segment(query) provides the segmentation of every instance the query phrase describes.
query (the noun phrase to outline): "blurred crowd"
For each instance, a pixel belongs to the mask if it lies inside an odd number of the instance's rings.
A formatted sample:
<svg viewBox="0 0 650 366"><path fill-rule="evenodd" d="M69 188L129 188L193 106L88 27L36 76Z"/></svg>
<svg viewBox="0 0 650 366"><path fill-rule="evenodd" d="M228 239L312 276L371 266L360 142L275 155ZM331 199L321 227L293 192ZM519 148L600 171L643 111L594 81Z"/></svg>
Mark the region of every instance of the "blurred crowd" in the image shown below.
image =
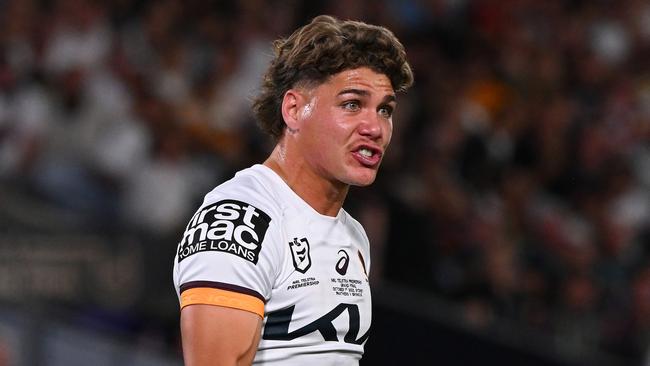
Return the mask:
<svg viewBox="0 0 650 366"><path fill-rule="evenodd" d="M398 100L393 140L375 185L352 192L345 206L364 223L373 244L373 281L390 280L431 291L459 305L468 324L486 330L502 319L552 335L559 348L583 349L594 345L633 361L647 357L650 344L650 67L650 3L644 0L548 1L521 0L299 1L110 1L70 0L48 1L0 0L0 178L60 207L84 214L88 224L104 230L131 230L162 238L176 238L207 191L239 169L262 161L270 150L270 140L257 131L250 106L272 52L269 43L322 13L384 25L393 30L405 45L416 76L416 86Z"/></svg>

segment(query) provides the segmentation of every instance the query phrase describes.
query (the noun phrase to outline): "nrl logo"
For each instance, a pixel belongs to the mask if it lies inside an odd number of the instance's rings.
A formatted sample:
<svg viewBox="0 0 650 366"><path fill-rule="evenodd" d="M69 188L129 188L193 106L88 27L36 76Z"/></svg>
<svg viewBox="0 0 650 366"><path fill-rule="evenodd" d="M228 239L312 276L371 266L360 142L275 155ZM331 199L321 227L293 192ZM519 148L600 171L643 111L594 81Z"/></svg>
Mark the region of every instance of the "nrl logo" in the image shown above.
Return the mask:
<svg viewBox="0 0 650 366"><path fill-rule="evenodd" d="M309 241L305 238L298 239L294 238L289 244L291 251L293 262L294 268L298 271L304 274L311 267L310 251Z"/></svg>

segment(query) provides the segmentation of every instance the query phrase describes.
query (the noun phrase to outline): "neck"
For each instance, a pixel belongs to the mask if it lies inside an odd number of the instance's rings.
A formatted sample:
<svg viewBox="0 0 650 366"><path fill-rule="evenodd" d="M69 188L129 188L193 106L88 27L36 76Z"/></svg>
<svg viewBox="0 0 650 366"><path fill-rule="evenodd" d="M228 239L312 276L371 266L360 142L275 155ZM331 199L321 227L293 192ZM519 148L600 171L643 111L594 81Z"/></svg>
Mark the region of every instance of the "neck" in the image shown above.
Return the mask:
<svg viewBox="0 0 650 366"><path fill-rule="evenodd" d="M281 140L276 146L271 154L263 164L277 173L295 193L320 214L334 217L338 215L349 189L349 185L329 179L318 174L305 160L302 156L292 153Z"/></svg>

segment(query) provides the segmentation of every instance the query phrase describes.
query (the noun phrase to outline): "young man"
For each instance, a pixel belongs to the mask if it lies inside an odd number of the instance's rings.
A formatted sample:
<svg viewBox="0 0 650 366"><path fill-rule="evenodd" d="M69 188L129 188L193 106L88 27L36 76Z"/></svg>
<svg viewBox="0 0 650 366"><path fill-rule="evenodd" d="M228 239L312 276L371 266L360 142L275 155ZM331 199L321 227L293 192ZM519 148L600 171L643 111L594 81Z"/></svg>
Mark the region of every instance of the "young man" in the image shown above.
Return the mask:
<svg viewBox="0 0 650 366"><path fill-rule="evenodd" d="M181 327L184 356L187 365L357 365L370 329L371 307L368 277L370 262L369 244L363 228L342 207L350 185L365 186L373 182L392 133L392 113L396 105L396 91L404 91L412 84L413 76L402 45L388 29L357 22L343 21L327 16L319 16L287 38L274 43L276 56L265 76L262 93L255 102L254 109L262 127L273 136L277 144L265 163L243 170L208 194L201 207L191 219L179 245L174 266L174 281L181 304Z"/></svg>

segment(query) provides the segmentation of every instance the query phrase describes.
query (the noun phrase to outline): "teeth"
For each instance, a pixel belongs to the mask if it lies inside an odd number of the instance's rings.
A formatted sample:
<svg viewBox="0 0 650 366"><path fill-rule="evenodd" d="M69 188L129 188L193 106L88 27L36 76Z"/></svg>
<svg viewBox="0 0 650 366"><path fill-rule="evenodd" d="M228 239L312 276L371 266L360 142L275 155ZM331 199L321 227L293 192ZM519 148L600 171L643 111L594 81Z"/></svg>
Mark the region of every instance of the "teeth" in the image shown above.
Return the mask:
<svg viewBox="0 0 650 366"><path fill-rule="evenodd" d="M364 148L363 148L359 150L359 152L360 154L367 157L371 157L373 154L373 152L368 149Z"/></svg>

